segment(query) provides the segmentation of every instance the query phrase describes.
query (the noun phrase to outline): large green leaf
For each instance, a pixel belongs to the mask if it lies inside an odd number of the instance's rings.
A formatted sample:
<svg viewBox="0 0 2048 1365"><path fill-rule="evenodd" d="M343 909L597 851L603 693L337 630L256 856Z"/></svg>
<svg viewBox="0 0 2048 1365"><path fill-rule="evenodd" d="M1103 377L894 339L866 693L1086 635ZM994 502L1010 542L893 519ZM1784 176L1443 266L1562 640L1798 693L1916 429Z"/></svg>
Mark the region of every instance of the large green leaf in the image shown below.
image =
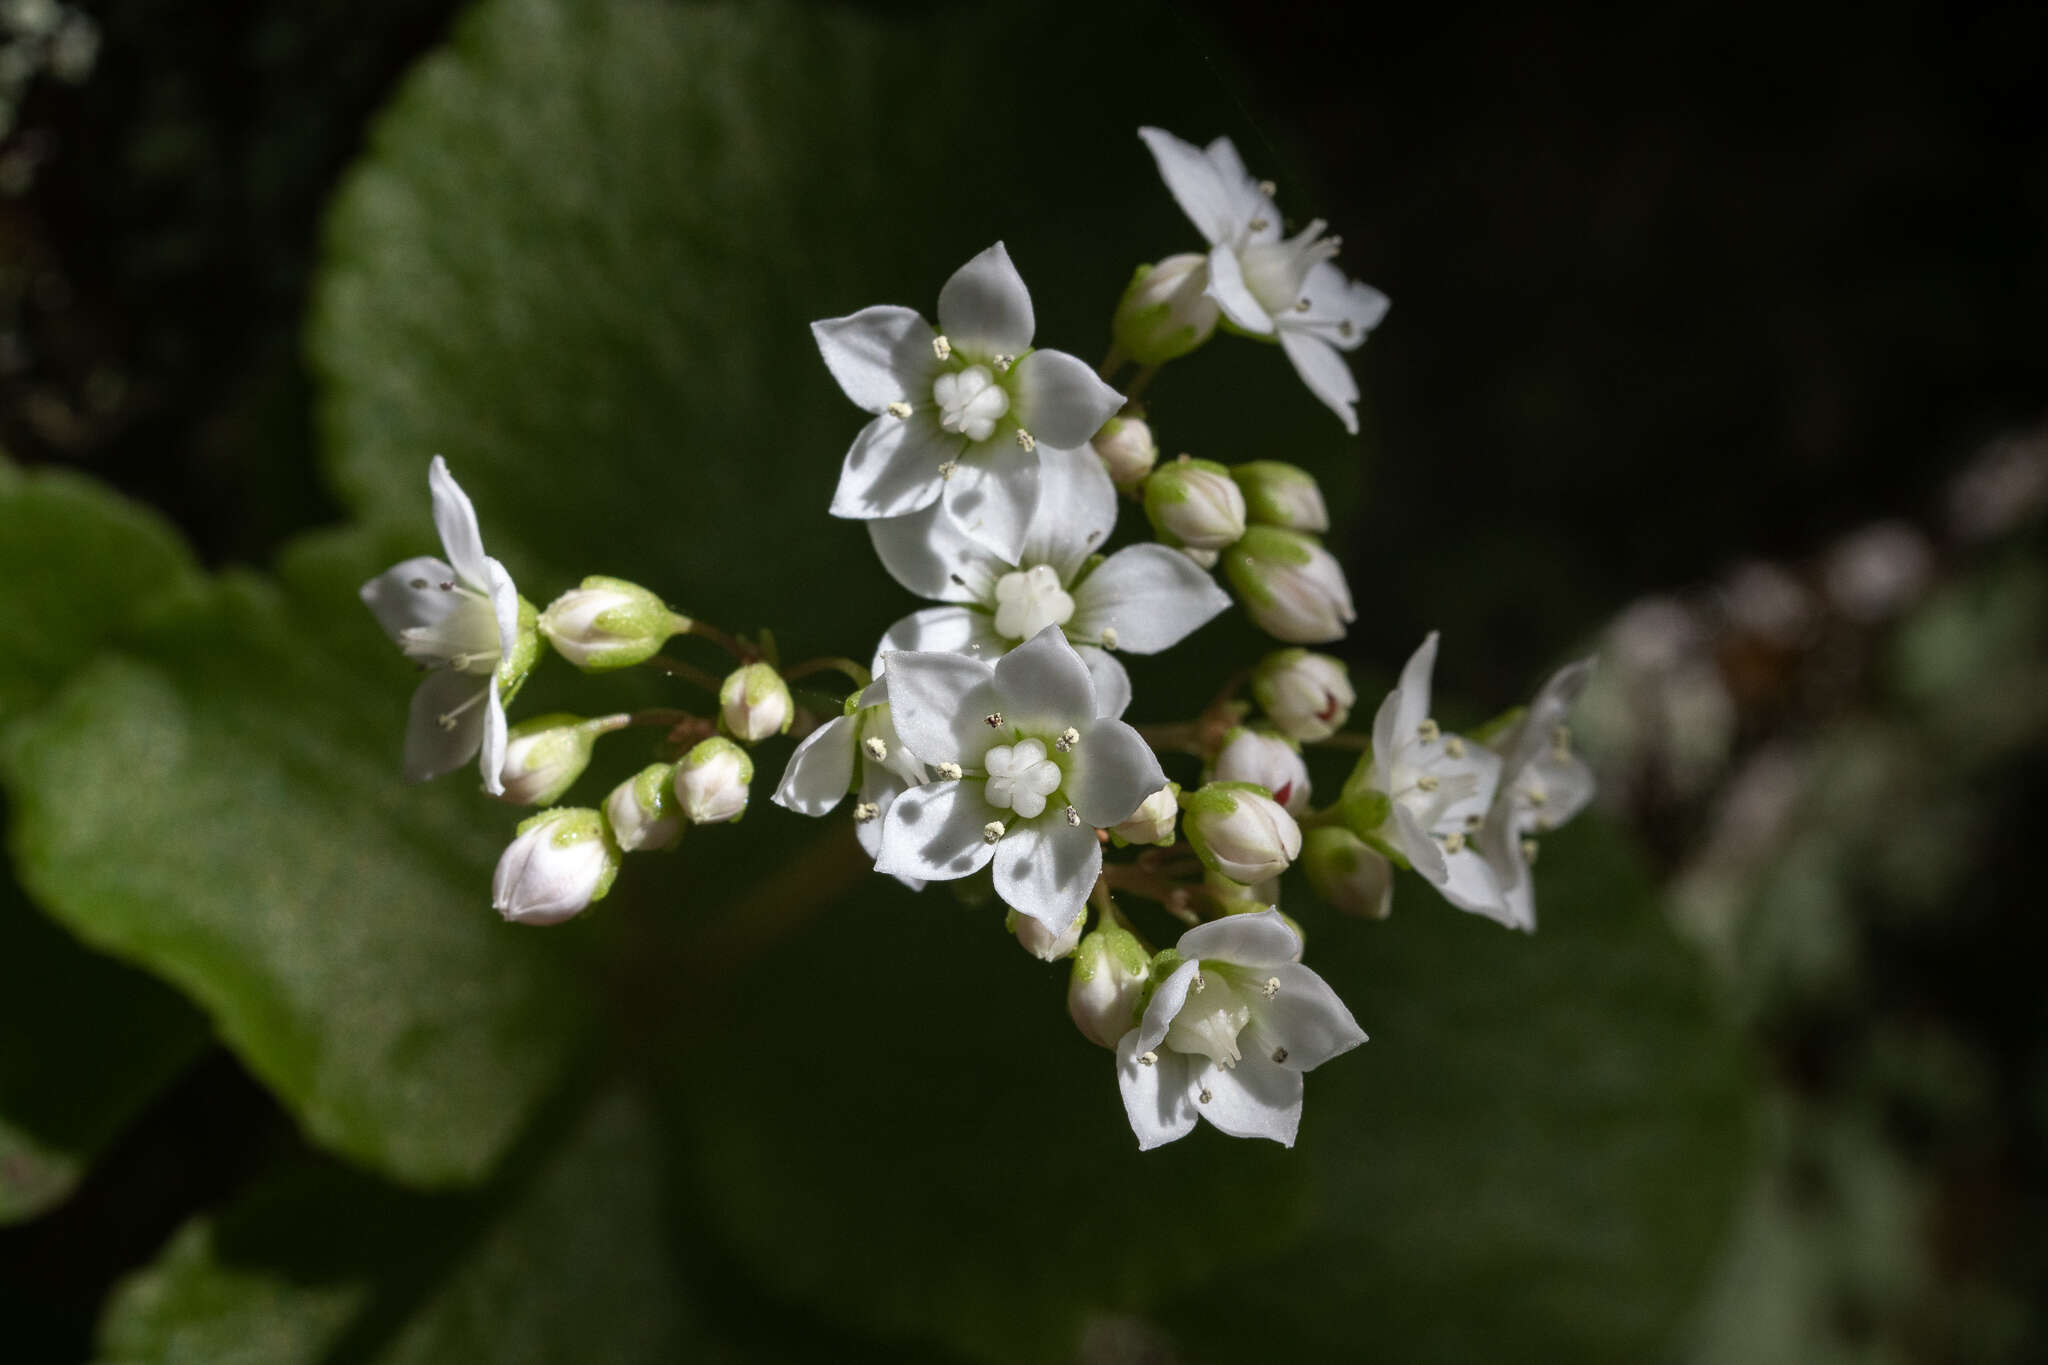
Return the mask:
<svg viewBox="0 0 2048 1365"><path fill-rule="evenodd" d="M307 1162L260 1183L223 1216L201 1218L180 1231L157 1262L119 1287L100 1329L102 1365L307 1365L343 1361L366 1365L596 1361L661 1365L692 1357L694 1314L672 1270L657 1212L648 1134L636 1105L616 1097L598 1106L552 1149L509 1164L505 1178L483 1194L461 1198L403 1193L327 1162Z"/></svg>
<svg viewBox="0 0 2048 1365"><path fill-rule="evenodd" d="M219 1034L325 1144L413 1181L479 1179L518 1133L581 1042L585 1006L564 940L523 933L500 924L488 909L488 876L503 837L502 818L460 778L423 790L402 787L394 764L403 717L402 664L387 656L383 674L363 674L357 656L328 648L302 621L347 619L371 643L377 632L344 585L363 576L336 566L321 590L293 599L240 576L191 592L180 610L161 613L146 637L92 665L10 732L5 774L15 802L12 848L25 886L81 939L168 978L210 1013Z"/></svg>

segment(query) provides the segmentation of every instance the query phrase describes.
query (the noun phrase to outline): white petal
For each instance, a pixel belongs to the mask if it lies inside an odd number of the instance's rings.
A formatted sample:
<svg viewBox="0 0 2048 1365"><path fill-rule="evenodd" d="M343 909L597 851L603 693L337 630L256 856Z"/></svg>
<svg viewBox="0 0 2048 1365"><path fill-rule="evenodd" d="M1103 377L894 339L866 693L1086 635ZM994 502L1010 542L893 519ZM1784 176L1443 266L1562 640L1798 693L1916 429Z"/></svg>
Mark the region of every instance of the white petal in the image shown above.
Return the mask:
<svg viewBox="0 0 2048 1365"><path fill-rule="evenodd" d="M1247 242L1276 241L1282 235L1282 220L1276 205L1250 174L1229 137L1217 137L1204 150L1204 154L1215 168L1232 203L1234 219ZM1250 225L1256 222L1262 225L1255 228Z"/></svg>
<svg viewBox="0 0 2048 1365"><path fill-rule="evenodd" d="M454 770L478 755L483 739L486 705L484 698L487 686L485 678L439 669L422 680L412 696L404 748L403 769L407 781L422 782ZM453 715L453 727L441 725L443 715Z"/></svg>
<svg viewBox="0 0 2048 1365"><path fill-rule="evenodd" d="M1189 960L1211 959L1248 967L1269 968L1298 960L1302 946L1299 936L1274 909L1255 913L1230 915L1185 931L1175 948Z"/></svg>
<svg viewBox="0 0 2048 1365"><path fill-rule="evenodd" d="M1275 331L1274 321L1252 294L1244 281L1241 262L1229 246L1216 246L1209 254L1210 279L1206 294L1216 301L1230 321L1245 331L1260 335L1270 335Z"/></svg>
<svg viewBox="0 0 2048 1365"><path fill-rule="evenodd" d="M1121 549L1095 568L1073 593L1075 612L1067 627L1074 635L1087 639L1099 639L1106 628L1116 631L1116 649L1148 654L1171 647L1228 607L1229 599L1210 576L1180 552L1158 544L1140 544Z"/></svg>
<svg viewBox="0 0 2048 1365"><path fill-rule="evenodd" d="M1286 319L1287 326L1307 330L1334 346L1346 351L1357 349L1386 315L1391 303L1382 292L1347 276L1341 269L1324 260L1311 268L1301 290L1310 307Z"/></svg>
<svg viewBox="0 0 2048 1365"><path fill-rule="evenodd" d="M816 321L810 325L823 359L849 399L872 414L882 414L891 402L907 401L918 407L931 402L931 382L939 363L933 349L934 330L912 309L895 306L874 306L844 317Z"/></svg>
<svg viewBox="0 0 2048 1365"><path fill-rule="evenodd" d="M1105 650L1089 645L1078 645L1074 648L1087 668L1094 683L1097 716L1115 719L1121 718L1132 700L1132 684L1124 666Z"/></svg>
<svg viewBox="0 0 2048 1365"><path fill-rule="evenodd" d="M1356 435L1359 429L1354 406L1360 394L1356 382L1341 352L1314 332L1284 326L1279 333L1281 346L1300 377L1314 395L1340 417L1348 433Z"/></svg>
<svg viewBox="0 0 2048 1365"><path fill-rule="evenodd" d="M1155 753L1135 729L1117 719L1101 718L1079 727L1081 738L1069 754L1065 791L1087 828L1108 828L1128 819L1147 798L1167 784Z"/></svg>
<svg viewBox="0 0 2048 1365"><path fill-rule="evenodd" d="M1375 718L1373 733L1373 750L1376 764L1383 772L1387 770L1399 748L1415 739L1421 722L1430 715L1432 678L1438 647L1439 632L1432 631L1405 664L1396 687L1383 702Z"/></svg>
<svg viewBox="0 0 2048 1365"><path fill-rule="evenodd" d="M1118 1079L1125 1109L1141 1150L1150 1150L1186 1135L1195 1128L1198 1118L1190 1098L1190 1067L1185 1055L1171 1052L1156 1055L1150 1065L1139 1061L1138 1032L1134 1029L1122 1038L1117 1047Z"/></svg>
<svg viewBox="0 0 2048 1365"><path fill-rule="evenodd" d="M1414 813L1403 802L1395 801L1392 808L1393 826L1391 831L1393 844L1409 861L1414 871L1436 886L1442 885L1450 879L1445 856L1441 847L1422 826Z"/></svg>
<svg viewBox="0 0 2048 1365"><path fill-rule="evenodd" d="M1261 1053L1247 1053L1237 1065L1227 1069L1205 1061L1196 1069L1192 1085L1197 1093L1197 1114L1225 1133L1239 1137L1267 1138L1290 1148L1296 1139L1302 1105L1303 1085L1301 1073L1276 1064ZM1200 1102L1199 1095L1206 1091L1208 1102Z"/></svg>
<svg viewBox="0 0 2048 1365"><path fill-rule="evenodd" d="M1156 160L1161 176L1174 198L1206 240L1212 244L1232 239L1242 225L1238 215L1238 205L1216 164L1198 148L1159 128L1141 127L1138 133Z"/></svg>
<svg viewBox="0 0 2048 1365"><path fill-rule="evenodd" d="M1471 788L1469 792L1442 807L1431 832L1438 835L1469 829L1471 816L1485 816L1496 799L1501 768L1500 756L1476 742L1463 741L1465 751L1462 757L1454 758L1447 752L1440 753L1430 764L1429 771L1443 781L1453 781Z"/></svg>
<svg viewBox="0 0 2048 1365"><path fill-rule="evenodd" d="M911 785L883 764L863 764L858 801L875 805L877 810L876 818L855 823L856 837L871 861L879 857L887 814L896 798ZM921 890L925 884L922 879L897 876L898 880L914 890Z"/></svg>
<svg viewBox="0 0 2048 1365"><path fill-rule="evenodd" d="M484 561L485 583L497 628L500 659L512 656L516 649L518 637L519 597L510 575L496 558L486 557Z"/></svg>
<svg viewBox="0 0 2048 1365"><path fill-rule="evenodd" d="M1136 1031L1136 1051L1140 1053L1155 1050L1161 1046L1172 1023L1184 1004L1201 967L1198 961L1185 961L1156 987Z"/></svg>
<svg viewBox="0 0 2048 1365"><path fill-rule="evenodd" d="M999 709L993 669L988 664L959 654L938 652L908 651L887 655L891 719L902 741L925 763L955 762L978 769L982 755L995 741L995 733L984 723L984 716Z"/></svg>
<svg viewBox="0 0 2048 1365"><path fill-rule="evenodd" d="M363 584L359 594L388 636L395 640L407 629L434 629L466 598L464 593L442 590L440 584L455 581L454 569L443 560L427 556L408 559Z"/></svg>
<svg viewBox="0 0 2048 1365"><path fill-rule="evenodd" d="M772 798L776 804L808 816L820 816L835 808L853 786L857 717L843 714L818 727L796 747Z"/></svg>
<svg viewBox="0 0 2048 1365"><path fill-rule="evenodd" d="M883 415L864 426L848 450L829 511L836 517L866 519L903 516L928 506L940 497L943 485L939 465L958 456L964 446L963 438L943 432L927 414L915 414L907 420Z"/></svg>
<svg viewBox="0 0 2048 1365"><path fill-rule="evenodd" d="M871 540L886 570L905 588L922 597L945 602L993 604L995 580L1018 567L997 557L980 541L965 533L937 501L910 516L872 520L868 524Z"/></svg>
<svg viewBox="0 0 2048 1365"><path fill-rule="evenodd" d="M1469 841L1457 852L1443 854L1445 872L1442 879L1430 878L1439 893L1454 906L1509 924L1510 917L1497 880L1478 850Z"/></svg>
<svg viewBox="0 0 2048 1365"><path fill-rule="evenodd" d="M983 826L997 815L980 797L978 783L954 781L933 783L905 790L895 799L885 817L877 872L931 880L949 880L969 875L986 865L997 851L983 836Z"/></svg>
<svg viewBox="0 0 2048 1365"><path fill-rule="evenodd" d="M488 591L488 580L478 521L471 500L454 479L443 458L436 454L430 463L429 480L433 517L446 554L458 577L467 585L480 591Z"/></svg>
<svg viewBox="0 0 2048 1365"><path fill-rule="evenodd" d="M994 687L1002 710L1014 726L1056 733L1067 726L1080 724L1096 716L1093 683L1087 668L1057 626L1048 626L1028 641L1007 653L994 666Z"/></svg>
<svg viewBox="0 0 2048 1365"><path fill-rule="evenodd" d="M1040 495L1040 455L1035 451L1025 451L1012 440L998 439L966 449L952 476L942 484L944 508L964 533L982 543L994 555L1016 564Z"/></svg>
<svg viewBox="0 0 2048 1365"><path fill-rule="evenodd" d="M1023 568L1045 563L1055 570L1063 585L1070 583L1086 559L1108 539L1118 515L1117 494L1101 459L1090 448L1062 449L1040 445L1040 497L1015 566Z"/></svg>
<svg viewBox="0 0 2048 1365"><path fill-rule="evenodd" d="M1563 667L1549 677L1539 689L1524 715L1500 746L1504 773L1518 774L1550 749L1554 729L1565 722L1591 675L1593 660L1585 659Z"/></svg>
<svg viewBox="0 0 2048 1365"><path fill-rule="evenodd" d="M497 678L494 674L489 680L486 699L482 708L484 713L479 751L479 762L484 791L494 796L503 795L502 775L508 740L508 727Z"/></svg>
<svg viewBox="0 0 2048 1365"><path fill-rule="evenodd" d="M937 652L963 654L976 659L991 661L1003 655L1006 644L994 631L990 616L958 605L925 609L894 622L878 643L870 670L879 672L887 668L887 655L899 651Z"/></svg>
<svg viewBox="0 0 2048 1365"><path fill-rule="evenodd" d="M998 355L1021 356L1029 347L1036 328L1030 295L1001 241L964 264L943 286L938 299L939 328L955 349L972 359L986 361Z"/></svg>
<svg viewBox="0 0 2048 1365"><path fill-rule="evenodd" d="M1270 1058L1274 1049L1285 1048L1284 1067L1305 1072L1367 1040L1349 1009L1320 975L1297 962L1273 966L1269 973L1280 983L1272 998L1256 1000L1252 1022Z"/></svg>
<svg viewBox="0 0 2048 1365"><path fill-rule="evenodd" d="M1125 405L1123 396L1098 377L1094 369L1073 355L1055 350L1035 350L1018 361L1010 374L1016 420L1038 441L1054 447L1078 448L1087 446L1099 429Z"/></svg>
<svg viewBox="0 0 2048 1365"><path fill-rule="evenodd" d="M1530 826L1542 832L1561 826L1590 804L1596 789L1595 775L1589 766L1574 754L1560 759L1547 751L1532 765L1543 781L1547 798L1544 806L1536 812Z"/></svg>
<svg viewBox="0 0 2048 1365"><path fill-rule="evenodd" d="M1536 924L1532 870L1521 850L1521 834L1515 829L1511 811L1502 802L1480 834L1480 851L1500 890L1499 914L1495 917L1507 927L1534 933Z"/></svg>
<svg viewBox="0 0 2048 1365"><path fill-rule="evenodd" d="M1015 910L1057 933L1066 929L1083 910L1102 866L1101 846L1091 826L1072 827L1056 815L1009 830L995 847L994 883L998 896Z"/></svg>

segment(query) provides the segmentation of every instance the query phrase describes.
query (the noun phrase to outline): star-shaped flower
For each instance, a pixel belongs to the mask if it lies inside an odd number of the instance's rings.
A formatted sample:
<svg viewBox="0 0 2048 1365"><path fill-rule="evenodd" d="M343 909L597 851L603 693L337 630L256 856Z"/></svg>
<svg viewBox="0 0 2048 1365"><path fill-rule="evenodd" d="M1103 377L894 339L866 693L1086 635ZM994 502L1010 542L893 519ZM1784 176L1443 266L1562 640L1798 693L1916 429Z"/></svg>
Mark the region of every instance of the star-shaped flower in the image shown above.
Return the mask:
<svg viewBox="0 0 2048 1365"><path fill-rule="evenodd" d="M1275 909L1231 916L1189 929L1175 946L1178 964L1158 983L1137 1027L1125 1034L1117 1045L1118 1075L1126 1112L1143 1151L1187 1135L1202 1118L1232 1136L1268 1138L1292 1147L1299 1126L1304 1073L1367 1040L1351 1013L1319 974L1300 964L1301 939Z"/></svg>
<svg viewBox="0 0 2048 1365"><path fill-rule="evenodd" d="M1039 491L1039 463L1045 449L1084 450L1097 431L1124 403L1084 362L1064 352L1031 349L1035 321L1030 295L1000 241L963 266L939 292L937 332L914 309L883 305L811 324L823 358L849 399L875 416L849 449L830 511L838 517L869 519L903 516L939 502L964 531L1012 560L1020 553Z"/></svg>
<svg viewBox="0 0 2048 1365"><path fill-rule="evenodd" d="M805 815L821 816L834 809L849 792L858 789L854 817L857 838L871 858L879 856L884 817L900 793L929 780L927 768L901 740L892 720L887 678L879 678L849 702L847 713L820 726L803 740L792 755L772 799L781 806Z"/></svg>
<svg viewBox="0 0 2048 1365"><path fill-rule="evenodd" d="M1133 728L1101 712L1090 672L1057 627L1049 626L993 664L956 653L904 651L887 656L889 693L896 730L934 775L933 780L898 794L884 820L877 870L899 876L941 881L967 876L994 861L994 886L1005 903L1057 933L1068 928L1084 905L1102 865L1097 829L1118 825L1166 782L1156 756Z"/></svg>
<svg viewBox="0 0 2048 1365"><path fill-rule="evenodd" d="M1536 924L1531 864L1536 852L1535 836L1561 826L1590 803L1596 786L1592 769L1572 751L1564 722L1591 673L1591 659L1569 664L1546 681L1525 712L1499 739L1501 767L1498 789L1478 836L1479 849L1501 890L1501 922L1533 933Z"/></svg>
<svg viewBox="0 0 2048 1365"><path fill-rule="evenodd" d="M508 736L504 704L523 681L538 652L534 609L520 598L505 567L484 553L475 508L438 454L430 463L429 482L434 518L448 560L425 556L404 561L364 584L359 594L385 630L411 660L430 672L414 693L404 751L406 779L419 782L441 775L478 755L485 789L495 796L503 793L501 774Z"/></svg>
<svg viewBox="0 0 2048 1365"><path fill-rule="evenodd" d="M893 624L877 646L876 668L887 653L898 650L957 651L992 660L1051 625L1062 629L1094 677L1101 714L1120 716L1131 698L1130 678L1108 649L1150 654L1174 645L1230 605L1227 595L1185 556L1158 544L1133 545L1097 561L1090 552L1108 537L1117 517L1117 495L1100 460L1084 449L1044 451L1043 494L1018 555L1000 556L953 525L935 506L908 517L870 522L870 534L885 567L906 589L952 605L924 609Z"/></svg>
<svg viewBox="0 0 2048 1365"><path fill-rule="evenodd" d="M1332 263L1341 239L1323 235L1325 221L1316 218L1291 238L1284 238L1271 185L1251 178L1229 138L1218 138L1202 150L1156 127L1139 129L1172 195L1209 244L1207 292L1231 323L1246 333L1276 338L1305 384L1356 434L1357 384L1339 352L1357 349L1390 306L1385 294L1347 276Z"/></svg>

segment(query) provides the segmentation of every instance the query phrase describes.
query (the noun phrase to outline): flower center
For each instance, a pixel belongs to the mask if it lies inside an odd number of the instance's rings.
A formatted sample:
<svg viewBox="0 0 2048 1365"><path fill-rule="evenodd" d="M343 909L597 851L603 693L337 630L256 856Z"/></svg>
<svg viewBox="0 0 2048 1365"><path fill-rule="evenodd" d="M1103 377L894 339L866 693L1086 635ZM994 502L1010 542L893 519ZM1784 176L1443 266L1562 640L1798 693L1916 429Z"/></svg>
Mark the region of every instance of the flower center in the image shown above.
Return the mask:
<svg viewBox="0 0 2048 1365"><path fill-rule="evenodd" d="M934 382L933 395L939 410L940 425L944 430L964 434L970 441L979 442L989 438L998 420L1009 411L1010 396L997 382L987 366L973 365L959 371L942 374Z"/></svg>
<svg viewBox="0 0 2048 1365"><path fill-rule="evenodd" d="M1421 739L1398 748L1389 769L1389 794L1412 812L1424 829L1434 830L1452 806L1478 793L1481 779L1452 756L1441 739Z"/></svg>
<svg viewBox="0 0 2048 1365"><path fill-rule="evenodd" d="M1251 1008L1245 997L1215 968L1206 964L1197 971L1198 988L1192 989L1168 1030L1165 1043L1176 1052L1205 1055L1220 1066L1233 1067L1241 1058L1237 1037L1251 1018Z"/></svg>
<svg viewBox="0 0 2048 1365"><path fill-rule="evenodd" d="M1075 600L1064 590L1057 572L1050 565L1040 565L1003 575L995 585L996 609L994 623L996 633L1008 639L1030 639L1049 626L1065 624L1075 613Z"/></svg>
<svg viewBox="0 0 2048 1365"><path fill-rule="evenodd" d="M1327 223L1317 218L1293 238L1249 245L1239 253L1246 286L1267 312L1276 318L1301 306L1303 284L1313 266L1338 254L1342 240L1321 235Z"/></svg>
<svg viewBox="0 0 2048 1365"><path fill-rule="evenodd" d="M461 595L451 611L431 624L406 628L399 633L399 645L408 659L425 666L451 669L458 672L487 676L498 668L501 653L497 618L488 599L458 586L448 590Z"/></svg>
<svg viewBox="0 0 2048 1365"><path fill-rule="evenodd" d="M1048 758L1045 745L1037 739L1024 739L1014 745L994 746L983 759L987 775L984 791L985 800L992 808L1013 810L1020 818L1029 819L1043 813L1049 796L1060 787L1063 775L1059 765Z"/></svg>

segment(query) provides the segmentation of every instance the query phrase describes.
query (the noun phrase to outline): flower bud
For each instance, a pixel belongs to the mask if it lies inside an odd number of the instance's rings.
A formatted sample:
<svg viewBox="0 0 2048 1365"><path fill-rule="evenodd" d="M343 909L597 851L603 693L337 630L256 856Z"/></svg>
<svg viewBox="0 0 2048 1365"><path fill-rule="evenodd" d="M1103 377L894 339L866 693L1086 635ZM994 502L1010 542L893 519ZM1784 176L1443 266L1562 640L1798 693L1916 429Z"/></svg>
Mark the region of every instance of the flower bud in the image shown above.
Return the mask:
<svg viewBox="0 0 2048 1365"><path fill-rule="evenodd" d="M1223 556L1226 574L1254 622L1276 638L1293 643L1320 643L1341 639L1355 614L1348 586L1336 560L1310 535L1274 527L1253 527Z"/></svg>
<svg viewBox="0 0 2048 1365"><path fill-rule="evenodd" d="M1148 424L1140 418L1113 417L1098 431L1091 444L1116 487L1126 491L1136 488L1151 472L1157 461L1158 451Z"/></svg>
<svg viewBox="0 0 2048 1365"><path fill-rule="evenodd" d="M1279 875L1299 854L1303 836L1293 817L1261 788L1246 783L1212 782L1182 801L1185 833L1201 859L1210 869L1232 881L1249 886Z"/></svg>
<svg viewBox="0 0 2048 1365"><path fill-rule="evenodd" d="M1087 915L1085 906L1074 918L1064 931L1056 933L1035 919L1012 910L1006 914L1005 927L1015 935L1022 946L1041 961L1054 962L1070 955L1076 950Z"/></svg>
<svg viewBox="0 0 2048 1365"><path fill-rule="evenodd" d="M691 823L704 824L735 821L744 814L755 767L745 750L728 738L714 737L698 743L675 768L674 787L683 817Z"/></svg>
<svg viewBox="0 0 2048 1365"><path fill-rule="evenodd" d="M1172 843L1179 810L1179 784L1170 782L1164 787L1147 797L1130 817L1111 828L1110 833L1119 845L1134 844L1163 845Z"/></svg>
<svg viewBox="0 0 2048 1365"><path fill-rule="evenodd" d="M1138 267L1119 302L1111 324L1115 346L1139 365L1155 366L1190 353L1209 339L1219 322L1219 307L1206 293L1209 277L1207 258L1195 252L1169 256L1156 264Z"/></svg>
<svg viewBox="0 0 2048 1365"><path fill-rule="evenodd" d="M631 719L623 714L587 720L567 713L554 713L523 721L510 727L500 777L503 789L498 798L508 804L537 806L551 804L567 791L589 764L597 736L627 726Z"/></svg>
<svg viewBox="0 0 2048 1365"><path fill-rule="evenodd" d="M1230 732L1213 765L1211 776L1218 780L1253 784L1265 788L1290 815L1305 814L1310 798L1310 778L1300 752L1284 738L1239 726Z"/></svg>
<svg viewBox="0 0 2048 1365"><path fill-rule="evenodd" d="M1265 714L1281 732L1301 742L1325 739L1343 727L1357 698L1344 663L1329 656L1295 648L1272 652L1263 659L1252 674L1251 692Z"/></svg>
<svg viewBox="0 0 2048 1365"><path fill-rule="evenodd" d="M1323 496L1315 477L1299 467L1279 461L1258 461L1233 466L1231 472L1245 498L1251 522L1305 532L1319 533L1329 530L1329 517Z"/></svg>
<svg viewBox="0 0 2048 1365"><path fill-rule="evenodd" d="M671 636L690 628L689 620L670 611L655 594L629 581L593 575L584 579L579 587L559 596L539 617L539 627L559 654L581 670L596 672L638 665L657 653Z"/></svg>
<svg viewBox="0 0 2048 1365"><path fill-rule="evenodd" d="M1151 963L1137 939L1119 924L1105 918L1097 928L1083 937L1076 948L1068 992L1068 1009L1077 1027L1089 1040L1111 1050L1136 1025L1137 1008L1151 974Z"/></svg>
<svg viewBox="0 0 2048 1365"><path fill-rule="evenodd" d="M765 663L752 663L737 669L726 678L720 690L721 720L728 732L745 742L752 743L789 730L794 717L794 704L787 684L772 666Z"/></svg>
<svg viewBox="0 0 2048 1365"><path fill-rule="evenodd" d="M603 810L618 846L624 851L653 851L673 848L681 838L685 822L673 789L675 765L656 763L616 786L606 799Z"/></svg>
<svg viewBox="0 0 2048 1365"><path fill-rule="evenodd" d="M1195 460L1185 455L1155 470L1145 481L1143 496L1146 513L1159 537L1169 544L1213 551L1232 545L1246 533L1246 506L1244 497L1224 466L1213 462Z"/></svg>
<svg viewBox="0 0 2048 1365"><path fill-rule="evenodd" d="M1340 911L1373 919L1385 919L1390 912L1394 870L1388 860L1344 828L1322 827L1306 833L1301 864L1316 896Z"/></svg>
<svg viewBox="0 0 2048 1365"><path fill-rule="evenodd" d="M598 811L586 808L554 808L531 816L517 827L516 837L500 857L493 879L493 905L508 922L536 925L556 924L575 916L608 892L620 866L619 852Z"/></svg>

